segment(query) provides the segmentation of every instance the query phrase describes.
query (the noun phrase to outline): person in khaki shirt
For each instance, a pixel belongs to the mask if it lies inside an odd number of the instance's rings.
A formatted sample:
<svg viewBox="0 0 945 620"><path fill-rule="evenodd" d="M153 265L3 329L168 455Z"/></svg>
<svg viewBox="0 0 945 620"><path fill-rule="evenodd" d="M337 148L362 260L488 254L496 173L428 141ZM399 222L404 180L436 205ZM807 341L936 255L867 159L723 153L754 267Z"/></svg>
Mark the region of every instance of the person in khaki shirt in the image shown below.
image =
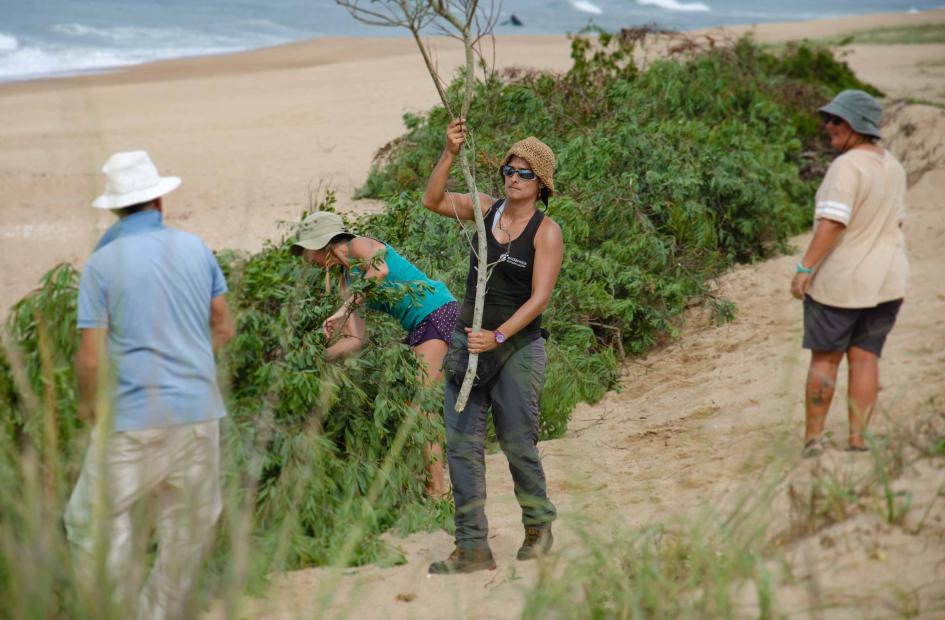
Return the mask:
<svg viewBox="0 0 945 620"><path fill-rule="evenodd" d="M804 347L813 352L806 384L806 417L803 456L816 457L824 451L823 433L826 416L830 406L840 362L846 356L849 369L848 407L849 423L848 451L868 451L864 434L878 395L878 363L886 337L892 328L906 292L909 269L901 226L905 216L906 175L900 163L878 144L881 107L873 97L863 91L847 89L819 110L833 147L842 153L831 165L816 195L814 236L790 285L793 296L804 301Z"/></svg>

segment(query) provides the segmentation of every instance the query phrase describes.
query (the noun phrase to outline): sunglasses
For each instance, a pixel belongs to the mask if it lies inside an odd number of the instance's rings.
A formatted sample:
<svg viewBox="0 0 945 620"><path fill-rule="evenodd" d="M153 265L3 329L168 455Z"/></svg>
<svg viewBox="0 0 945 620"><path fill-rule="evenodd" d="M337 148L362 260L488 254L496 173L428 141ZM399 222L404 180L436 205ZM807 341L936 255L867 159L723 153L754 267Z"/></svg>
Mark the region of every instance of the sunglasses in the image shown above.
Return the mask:
<svg viewBox="0 0 945 620"><path fill-rule="evenodd" d="M524 181L531 181L537 178L535 172L529 169L519 169L515 168L510 165L503 165L500 170L505 177L511 177L517 173L520 179Z"/></svg>
<svg viewBox="0 0 945 620"><path fill-rule="evenodd" d="M827 113L821 113L821 117L824 123L834 125L840 125L844 123L844 119L836 115L831 114Z"/></svg>

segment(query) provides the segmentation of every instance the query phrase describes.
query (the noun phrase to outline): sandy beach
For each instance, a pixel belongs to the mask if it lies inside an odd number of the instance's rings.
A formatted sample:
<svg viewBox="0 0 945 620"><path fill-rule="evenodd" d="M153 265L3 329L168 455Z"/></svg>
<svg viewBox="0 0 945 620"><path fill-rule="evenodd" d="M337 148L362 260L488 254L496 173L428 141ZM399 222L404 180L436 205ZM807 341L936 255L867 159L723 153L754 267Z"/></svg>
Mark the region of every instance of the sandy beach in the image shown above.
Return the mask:
<svg viewBox="0 0 945 620"><path fill-rule="evenodd" d="M113 217L88 207L102 189L100 166L112 151L147 148L163 174L181 175L184 185L165 199L166 222L202 236L212 248L255 249L280 232L279 220L296 220L316 188L335 190L342 210L362 211L379 207L351 196L367 175L375 151L403 132L402 114L429 109L438 100L418 54L408 39L323 39L240 54L161 62L111 73L0 86L0 294L1 316L54 264L66 260L80 266ZM800 429L803 412L800 387L808 356L800 347L801 306L792 302L787 291L796 256L784 256L756 265L738 267L718 282L720 293L738 304L737 320L718 328L693 324L677 342L625 368L621 390L595 405L578 407L565 438L540 444L551 490L562 516L556 532L562 554L576 552L579 531L593 520L605 527L636 527L674 515L695 515L709 503L725 503L754 479L753 459L761 447ZM910 170L908 237L913 285L883 362L880 430L904 421L932 398L945 398L945 300L940 269L945 262L945 221L941 196L945 190L945 110L907 102L908 98L945 104L945 45L857 45L845 47L846 59L860 77L887 92L887 145ZM503 618L518 616L539 569L513 561L520 534L518 509L502 455L488 456L489 513L499 570L441 581L424 576L428 563L449 553L452 540L442 531L395 540L408 564L393 568L365 567L344 573L333 613L356 617L424 618L433 617ZM898 617L895 590L914 592L926 610L945 603L945 524L939 519L920 537L862 515L829 530L833 546L804 540L783 551L798 562L794 585L778 593L787 612L807 618L811 582L838 607L816 618ZM945 9L921 14L893 14L731 28L726 37L750 31L764 43L837 36L878 27L945 22ZM247 600L241 615L248 618L314 617L324 612L313 594L331 572L312 569L274 577L266 598ZM496 67L522 66L563 71L571 64L566 37L504 37L496 41ZM916 471L905 476L919 513L932 503L943 472ZM449 75L461 61L457 44L436 38L432 43L440 68ZM828 426L840 436L845 432L844 403L837 396ZM832 450L827 457L842 465L849 455ZM942 618L941 608L917 617ZM221 605L215 605L209 616L224 617ZM799 464L797 476L809 473L809 464Z"/></svg>

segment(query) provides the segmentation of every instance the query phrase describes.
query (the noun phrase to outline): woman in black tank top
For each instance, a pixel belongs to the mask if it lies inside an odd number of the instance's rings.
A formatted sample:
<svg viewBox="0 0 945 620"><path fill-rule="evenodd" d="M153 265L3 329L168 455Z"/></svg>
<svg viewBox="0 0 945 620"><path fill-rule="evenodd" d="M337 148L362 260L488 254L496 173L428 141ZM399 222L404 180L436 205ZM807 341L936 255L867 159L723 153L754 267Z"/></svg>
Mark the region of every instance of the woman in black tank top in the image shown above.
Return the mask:
<svg viewBox="0 0 945 620"><path fill-rule="evenodd" d="M484 445L489 408L500 444L508 459L522 513L526 536L517 558L525 561L549 550L552 544L551 525L556 511L547 496L545 479L537 449L539 405L546 361L541 315L550 300L563 257L563 241L560 226L536 208L539 200L546 204L554 189L555 158L550 148L533 136L511 146L500 169L505 185L505 196L499 200L480 192L479 201L485 218L489 264L495 264L487 285L482 329L471 331L478 259L472 251L463 305L446 360L445 413L447 455L456 508L456 549L447 560L430 564L430 573L445 574L496 568L487 540L488 528L483 508L485 496ZM447 146L429 179L423 199L424 207L446 217L474 221L474 203L472 195L445 192L451 167L465 139L464 119L455 119L447 128ZM464 410L457 414L455 404L468 353L480 354L477 381Z"/></svg>

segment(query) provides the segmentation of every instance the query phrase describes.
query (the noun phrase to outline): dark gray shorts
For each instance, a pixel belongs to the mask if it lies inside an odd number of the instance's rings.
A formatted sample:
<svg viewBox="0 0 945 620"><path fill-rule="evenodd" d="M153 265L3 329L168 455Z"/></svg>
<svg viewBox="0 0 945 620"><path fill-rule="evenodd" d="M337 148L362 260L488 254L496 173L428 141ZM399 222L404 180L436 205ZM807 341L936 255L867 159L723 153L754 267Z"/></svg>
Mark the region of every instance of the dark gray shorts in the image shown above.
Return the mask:
<svg viewBox="0 0 945 620"><path fill-rule="evenodd" d="M804 301L804 324L803 347L814 351L831 352L845 352L851 347L856 346L880 357L887 336L891 330L903 301L902 299L885 302L870 308L840 308L822 304L807 296Z"/></svg>

